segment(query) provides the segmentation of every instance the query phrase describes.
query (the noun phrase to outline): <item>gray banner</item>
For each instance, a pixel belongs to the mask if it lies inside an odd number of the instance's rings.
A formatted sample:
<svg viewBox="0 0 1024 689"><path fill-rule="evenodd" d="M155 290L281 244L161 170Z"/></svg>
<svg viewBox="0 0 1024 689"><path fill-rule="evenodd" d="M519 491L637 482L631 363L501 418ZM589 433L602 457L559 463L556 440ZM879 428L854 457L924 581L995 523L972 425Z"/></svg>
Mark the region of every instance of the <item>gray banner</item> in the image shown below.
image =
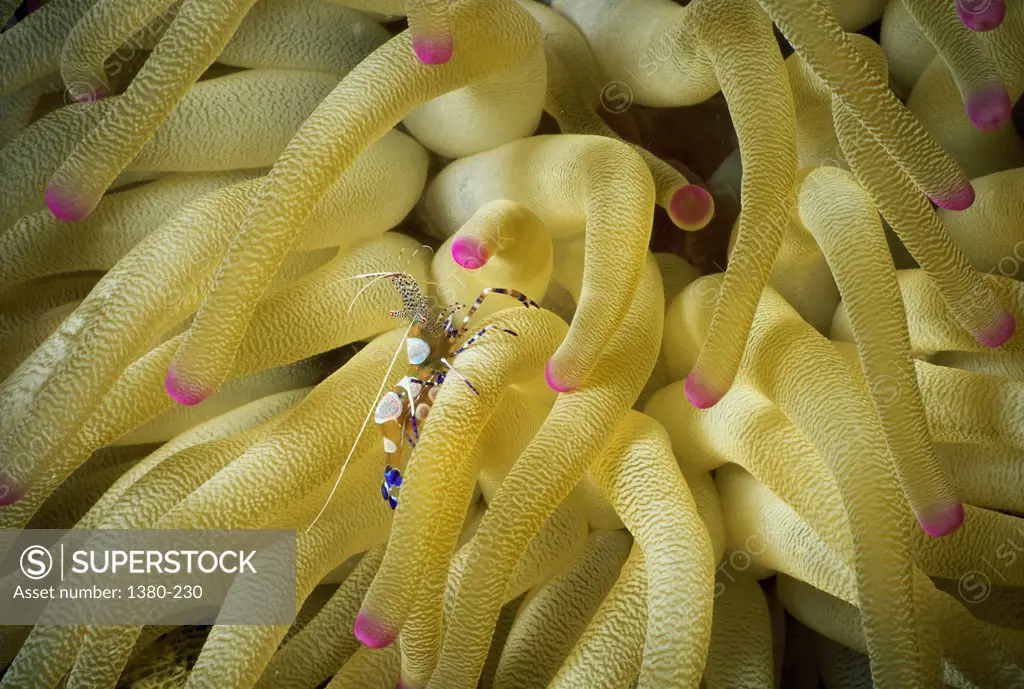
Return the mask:
<svg viewBox="0 0 1024 689"><path fill-rule="evenodd" d="M56 625L89 624L111 625L292 624L296 610L296 535L294 530L0 530L0 625Z"/></svg>

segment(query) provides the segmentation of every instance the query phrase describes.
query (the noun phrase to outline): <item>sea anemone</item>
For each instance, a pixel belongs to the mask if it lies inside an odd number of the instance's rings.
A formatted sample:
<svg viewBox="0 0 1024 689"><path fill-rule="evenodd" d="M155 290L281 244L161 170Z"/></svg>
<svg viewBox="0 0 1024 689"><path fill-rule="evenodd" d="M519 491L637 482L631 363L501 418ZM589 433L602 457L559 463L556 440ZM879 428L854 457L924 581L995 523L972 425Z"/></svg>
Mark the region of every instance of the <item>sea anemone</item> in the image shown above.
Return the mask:
<svg viewBox="0 0 1024 689"><path fill-rule="evenodd" d="M1024 147L1009 118L1024 87L1024 12L1000 0L552 0L53 0L14 7L0 39L0 530L285 530L295 533L293 624L14 626L0 616L0 687L440 688L809 687L1024 687L1024 423L1024 346L1014 330L1024 311ZM240 596L270 594L239 578Z"/></svg>

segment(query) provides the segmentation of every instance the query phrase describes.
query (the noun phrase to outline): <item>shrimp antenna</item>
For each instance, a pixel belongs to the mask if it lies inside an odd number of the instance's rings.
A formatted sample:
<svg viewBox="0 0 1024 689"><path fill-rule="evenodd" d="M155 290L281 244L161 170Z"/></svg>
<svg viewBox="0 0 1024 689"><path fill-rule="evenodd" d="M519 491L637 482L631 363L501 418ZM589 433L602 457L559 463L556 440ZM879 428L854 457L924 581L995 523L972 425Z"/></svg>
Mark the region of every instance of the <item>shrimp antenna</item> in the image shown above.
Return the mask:
<svg viewBox="0 0 1024 689"><path fill-rule="evenodd" d="M335 494L339 486L344 473L359 443L367 425L375 410L377 402L382 394L388 379L402 350L413 324L411 322L401 339L382 381L380 387L372 405L346 458L335 482L322 508L306 529L306 534L310 531L324 513Z"/></svg>
<svg viewBox="0 0 1024 689"><path fill-rule="evenodd" d="M479 392L477 390L468 379L451 364L446 358L442 357L441 361L449 370L453 372L461 378L473 392L479 396Z"/></svg>
<svg viewBox="0 0 1024 689"><path fill-rule="evenodd" d="M388 278L393 278L401 273L370 273L354 276L347 279L352 279L372 277L375 278L369 282L358 291L349 305L347 312L351 313L355 303L364 292L379 281Z"/></svg>

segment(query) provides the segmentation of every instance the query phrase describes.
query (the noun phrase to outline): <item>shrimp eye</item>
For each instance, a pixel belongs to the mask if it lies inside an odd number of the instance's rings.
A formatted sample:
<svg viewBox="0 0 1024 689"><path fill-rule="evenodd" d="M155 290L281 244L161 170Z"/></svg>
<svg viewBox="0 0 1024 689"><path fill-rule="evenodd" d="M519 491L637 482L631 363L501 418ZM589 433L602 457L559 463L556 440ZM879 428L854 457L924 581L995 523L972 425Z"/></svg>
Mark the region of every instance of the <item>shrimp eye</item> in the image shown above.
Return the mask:
<svg viewBox="0 0 1024 689"><path fill-rule="evenodd" d="M430 354L430 346L426 341L420 338L409 337L406 342L408 360L410 364L415 365L423 364L428 358Z"/></svg>

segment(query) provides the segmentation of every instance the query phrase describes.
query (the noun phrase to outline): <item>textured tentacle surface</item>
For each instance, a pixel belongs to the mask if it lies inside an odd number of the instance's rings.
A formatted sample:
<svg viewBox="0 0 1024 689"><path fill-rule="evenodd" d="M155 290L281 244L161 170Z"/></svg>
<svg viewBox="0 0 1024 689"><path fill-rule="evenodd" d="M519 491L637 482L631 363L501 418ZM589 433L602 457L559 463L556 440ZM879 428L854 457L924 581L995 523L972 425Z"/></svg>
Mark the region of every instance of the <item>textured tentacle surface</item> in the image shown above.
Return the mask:
<svg viewBox="0 0 1024 689"><path fill-rule="evenodd" d="M123 95L109 110L101 122L80 141L49 182L46 193L47 206L58 218L68 221L81 220L94 210L100 198L124 167L138 154L205 69L209 68L255 0L228 0L211 4L186 0L144 66Z"/></svg>
<svg viewBox="0 0 1024 689"><path fill-rule="evenodd" d="M547 88L545 108L555 119L563 133L617 136L595 110L604 97L597 81L598 68L585 38L566 18L536 2L520 2L541 25L544 35L544 51L547 62ZM686 230L698 230L707 225L714 213L714 200L706 190L699 186L689 183L685 176L671 165L640 146L634 146L645 162L655 181L657 203L667 211L671 220L679 227Z"/></svg>
<svg viewBox="0 0 1024 689"><path fill-rule="evenodd" d="M475 681L485 660L489 635L500 609L501 595L508 581L508 571L546 518L571 489L610 438L616 422L634 401L656 356L648 338L660 329L663 304L660 282L652 258L630 312L602 356L598 369L626 384L607 385L597 380L573 393L561 395L541 429L508 474L488 510L474 539L473 557L462 579L462 586L443 645L440 661L429 686L450 686ZM636 365L625 369L611 365L628 351ZM566 442L568 427L583 431L581 443Z"/></svg>
<svg viewBox="0 0 1024 689"><path fill-rule="evenodd" d="M653 420L634 412L621 422L618 434L591 470L597 481L643 550L647 577L648 615L639 687L681 686L698 687L710 643L713 596L707 594L713 587L714 567L710 539L699 518L691 495L672 455L664 430ZM657 476L670 489L653 493L648 488L650 476ZM679 629L680 620L687 624L685 631Z"/></svg>
<svg viewBox="0 0 1024 689"><path fill-rule="evenodd" d="M779 0L763 0L763 5L792 44L840 101L849 108L862 125L914 180L921 191L941 206L958 210L969 207L974 199L973 189L959 166L926 134L921 126L891 92L886 81L870 62L859 54L827 5L813 0L786 2Z"/></svg>
<svg viewBox="0 0 1024 689"><path fill-rule="evenodd" d="M804 179L799 195L799 210L802 219L821 245L847 303L865 377L905 494L923 529L931 535L942 536L960 527L964 511L939 465L932 446L921 397L915 385L908 330L901 314L901 305L895 272L887 256L887 248L877 214L866 194L857 184L849 172L822 167ZM882 263L869 272L861 266L871 259ZM871 287L856 285L859 279L871 279ZM871 299L871 304L857 302L858 294ZM844 248L851 239L856 246L855 252ZM893 381L898 388L893 396Z"/></svg>
<svg viewBox="0 0 1024 689"><path fill-rule="evenodd" d="M424 202L425 216L434 234L448 236L467 222L480 205L498 199L507 199L526 206L540 218L555 239L584 232L586 249L582 291L568 335L550 361L547 377L554 390L569 391L584 382L595 371L597 358L607 345L611 333L624 316L640 279L653 210L655 190L649 173L640 158L626 144L603 137L583 136L544 136L521 140L448 166L428 188ZM466 179L475 179L470 188L464 188Z"/></svg>
<svg viewBox="0 0 1024 689"><path fill-rule="evenodd" d="M589 535L583 551L571 567L531 594L512 628L501 655L494 681L496 689L528 685L547 686L581 634L592 619L592 615L611 589L629 552L631 543L629 535L623 531L595 531Z"/></svg>
<svg viewBox="0 0 1024 689"><path fill-rule="evenodd" d="M879 146L859 123L849 109L836 98L833 102L833 112L841 144L855 174L880 211L889 221L911 253L940 286L957 318L971 334L986 346L997 347L1013 336L1015 321L972 269L962 251L955 245L927 202L918 194L895 162L880 154ZM855 45L860 48L880 66L884 63L876 46L868 41L857 40Z"/></svg>
<svg viewBox="0 0 1024 689"><path fill-rule="evenodd" d="M735 243L720 296L721 307L716 311L703 349L687 379L687 398L696 406L706 408L713 405L727 392L735 376L759 296L768 279L792 207L796 167L795 119L793 100L782 61L776 51L769 20L751 1L737 0L728 4L714 3L715 13L708 7L701 13L697 33L710 54L737 130L743 162L743 199ZM737 32L757 36L754 42L737 45ZM716 11L726 12L731 18L729 22L720 22ZM772 127L765 127L764 112L771 112ZM749 68L754 63L760 66L756 73Z"/></svg>
<svg viewBox="0 0 1024 689"><path fill-rule="evenodd" d="M647 584L642 549L635 543L613 586L567 657L549 686L561 688L584 686L606 689L628 686L640 673L647 620Z"/></svg>
<svg viewBox="0 0 1024 689"><path fill-rule="evenodd" d="M201 400L222 382L258 300L297 235L297 231L334 180L347 169L364 149L387 132L414 105L492 73L533 50L539 43L539 30L524 12L511 4L490 4L468 1L452 8L453 27L465 33L465 50L439 69L419 64L409 51L407 33L388 42L352 71L307 119L283 153L261 189L260 198L249 211L221 267L212 290L200 310L168 374L188 395Z"/></svg>

